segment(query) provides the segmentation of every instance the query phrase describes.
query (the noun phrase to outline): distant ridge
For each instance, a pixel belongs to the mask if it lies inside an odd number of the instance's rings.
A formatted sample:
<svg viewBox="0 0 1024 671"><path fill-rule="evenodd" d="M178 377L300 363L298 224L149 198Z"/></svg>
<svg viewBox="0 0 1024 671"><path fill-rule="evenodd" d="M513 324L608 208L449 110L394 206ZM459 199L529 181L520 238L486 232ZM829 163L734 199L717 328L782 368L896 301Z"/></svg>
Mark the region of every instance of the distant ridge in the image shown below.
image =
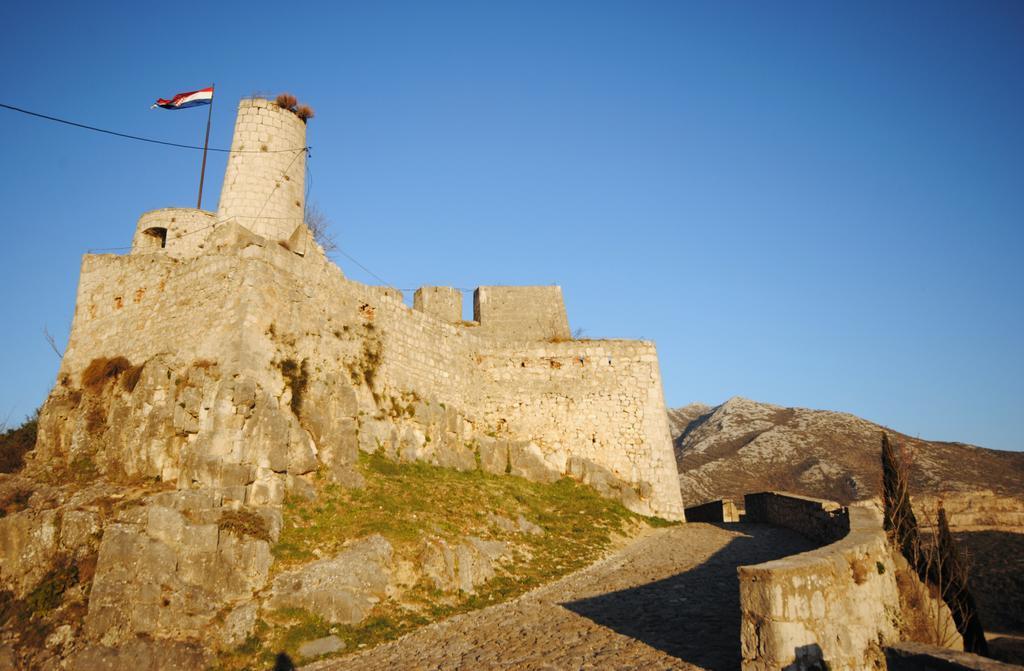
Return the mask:
<svg viewBox="0 0 1024 671"><path fill-rule="evenodd" d="M684 504L690 505L722 497L741 498L744 493L769 489L782 490L847 503L877 496L880 484L879 449L881 426L847 413L777 406L735 396L716 408L697 403L668 411ZM912 455L912 493L930 494L983 490L1019 497L1024 496L1024 453L994 450L958 443L921 440L889 430L899 445L908 446Z"/></svg>

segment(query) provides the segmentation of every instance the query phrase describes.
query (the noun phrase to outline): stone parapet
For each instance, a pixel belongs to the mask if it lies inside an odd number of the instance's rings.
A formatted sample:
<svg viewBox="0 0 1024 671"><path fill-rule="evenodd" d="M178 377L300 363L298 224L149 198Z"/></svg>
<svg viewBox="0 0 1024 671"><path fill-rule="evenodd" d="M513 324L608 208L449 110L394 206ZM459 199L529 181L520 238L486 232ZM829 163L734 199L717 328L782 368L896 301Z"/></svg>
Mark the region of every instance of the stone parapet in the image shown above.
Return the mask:
<svg viewBox="0 0 1024 671"><path fill-rule="evenodd" d="M747 520L765 522L789 528L824 543L839 537L837 541L813 551L738 569L740 587L742 667L744 671L776 671L783 668L799 671L827 668L833 671L857 671L870 668L886 668L882 646L901 640L907 620L907 602L919 611L930 609L929 617L949 621L949 614L943 603L932 600L899 553L892 553L877 511L863 506L846 508L832 502L772 492L746 496ZM900 598L911 591L915 591L912 599Z"/></svg>
<svg viewBox="0 0 1024 671"><path fill-rule="evenodd" d="M461 323L463 309L462 305L463 299L462 292L453 287L424 286L417 289L414 295L414 309L434 316L439 319L448 323Z"/></svg>
<svg viewBox="0 0 1024 671"><path fill-rule="evenodd" d="M744 495L745 521L765 523L792 529L813 540L822 543L830 543L846 536L850 530L849 510L835 502L792 494L775 492L764 492Z"/></svg>
<svg viewBox="0 0 1024 671"><path fill-rule="evenodd" d="M733 501L726 499L721 499L686 508L685 513L686 521L691 522L720 523L734 523L739 521L739 514Z"/></svg>
<svg viewBox="0 0 1024 671"><path fill-rule="evenodd" d="M479 335L510 341L559 341L571 338L561 286L480 286L474 292L474 319L480 326L474 330Z"/></svg>

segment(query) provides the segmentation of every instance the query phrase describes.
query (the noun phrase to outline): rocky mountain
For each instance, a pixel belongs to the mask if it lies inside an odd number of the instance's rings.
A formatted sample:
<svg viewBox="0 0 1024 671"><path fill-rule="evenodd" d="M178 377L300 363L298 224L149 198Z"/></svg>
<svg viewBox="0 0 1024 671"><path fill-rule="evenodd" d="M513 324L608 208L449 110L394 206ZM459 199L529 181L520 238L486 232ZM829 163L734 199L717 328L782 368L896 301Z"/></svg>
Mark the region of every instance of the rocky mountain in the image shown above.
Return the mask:
<svg viewBox="0 0 1024 671"><path fill-rule="evenodd" d="M712 409L695 403L669 412L684 504L690 505L723 497L742 499L743 493L777 489L846 503L876 496L880 491L880 434L885 429L910 456L912 491L924 494L986 490L1020 499L1024 498L1024 453L993 450L960 443L930 441L909 437L847 413L778 406L735 397Z"/></svg>
<svg viewBox="0 0 1024 671"><path fill-rule="evenodd" d="M692 403L682 407L673 409L668 409L668 414L671 434L674 440L681 435L692 422L714 410L713 406L711 406L701 403Z"/></svg>

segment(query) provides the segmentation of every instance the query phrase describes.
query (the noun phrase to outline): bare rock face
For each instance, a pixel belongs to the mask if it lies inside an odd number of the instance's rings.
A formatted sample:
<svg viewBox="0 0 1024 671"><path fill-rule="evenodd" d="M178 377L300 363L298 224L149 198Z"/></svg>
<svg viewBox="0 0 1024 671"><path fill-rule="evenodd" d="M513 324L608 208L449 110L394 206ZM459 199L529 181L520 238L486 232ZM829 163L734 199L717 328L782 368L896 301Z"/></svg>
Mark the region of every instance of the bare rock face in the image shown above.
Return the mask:
<svg viewBox="0 0 1024 671"><path fill-rule="evenodd" d="M783 407L737 397L690 420L684 427L679 420L673 433L681 491L686 506L721 498L741 499L744 493L769 490L780 490L847 503L877 496L880 484L880 437L883 427L846 413ZM949 491L993 490L996 494L1024 498L1024 453L996 451L963 444L921 440L889 431L899 444L913 452L912 491ZM673 411L680 420L693 415L696 405Z"/></svg>
<svg viewBox="0 0 1024 671"><path fill-rule="evenodd" d="M543 482L555 482L561 477L560 473L546 462L540 449L536 444L526 441L514 441L509 443L509 457L510 473L529 480Z"/></svg>
<svg viewBox="0 0 1024 671"><path fill-rule="evenodd" d="M571 457L568 464L568 472L574 478L591 486L604 496L617 498L623 502L628 508L631 503L639 502L640 498L649 496L649 485L642 481L636 488L618 478L612 473L598 464L586 459L575 457Z"/></svg>
<svg viewBox="0 0 1024 671"><path fill-rule="evenodd" d="M503 541L488 541L470 535L453 546L441 538L430 538L425 541L420 558L423 573L436 589L447 592L460 591L469 594L474 593L476 588L495 576L497 564L512 557L511 547Z"/></svg>
<svg viewBox="0 0 1024 671"><path fill-rule="evenodd" d="M164 638L185 638L206 639L215 634L211 626L218 610L251 600L254 593L265 585L272 559L269 548L272 533L279 532L257 512L195 506L204 502L186 492L170 494L139 509L139 517L109 525L103 535L85 623L87 636L106 645L115 645L141 634ZM244 616L228 621L223 639L236 640L250 633L240 631ZM267 516L280 518L278 511L268 511Z"/></svg>
<svg viewBox="0 0 1024 671"><path fill-rule="evenodd" d="M274 581L266 606L271 609L298 608L314 613L334 624L354 624L363 620L374 605L386 597L390 579L392 552L391 544L380 535L374 535L354 543L333 558L316 561L297 569L280 574Z"/></svg>
<svg viewBox="0 0 1024 671"><path fill-rule="evenodd" d="M0 518L0 575L6 588L11 590L17 597L22 597L43 578L52 566L59 547L60 522L56 509L44 510L29 510Z"/></svg>

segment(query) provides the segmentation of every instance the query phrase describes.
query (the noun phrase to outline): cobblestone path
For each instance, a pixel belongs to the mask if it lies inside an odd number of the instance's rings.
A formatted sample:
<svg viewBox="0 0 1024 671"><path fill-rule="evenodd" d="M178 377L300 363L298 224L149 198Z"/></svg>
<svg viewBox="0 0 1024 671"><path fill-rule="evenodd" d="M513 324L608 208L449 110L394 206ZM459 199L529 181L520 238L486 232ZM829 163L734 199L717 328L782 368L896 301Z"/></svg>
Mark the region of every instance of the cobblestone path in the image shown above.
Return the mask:
<svg viewBox="0 0 1024 671"><path fill-rule="evenodd" d="M437 669L672 669L725 671L739 668L739 624L737 566L761 562L813 548L809 541L790 531L759 525L736 524L723 527L693 523L649 533L611 556L583 570L509 602L433 624L368 651L304 667L310 671Z"/></svg>

